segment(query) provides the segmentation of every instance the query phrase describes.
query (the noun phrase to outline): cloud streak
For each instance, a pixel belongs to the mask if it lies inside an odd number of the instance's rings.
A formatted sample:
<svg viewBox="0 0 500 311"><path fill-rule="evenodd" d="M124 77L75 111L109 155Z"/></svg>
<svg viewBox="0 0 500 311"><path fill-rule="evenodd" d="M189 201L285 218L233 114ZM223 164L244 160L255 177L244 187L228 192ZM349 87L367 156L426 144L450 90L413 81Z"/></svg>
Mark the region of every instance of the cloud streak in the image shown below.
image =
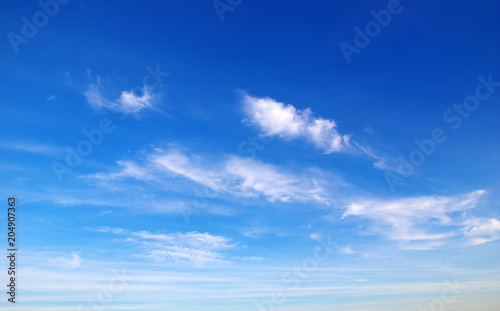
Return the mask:
<svg viewBox="0 0 500 311"><path fill-rule="evenodd" d="M65 269L72 270L77 268L81 266L82 261L80 257L77 253L73 253L69 256L62 256L56 257L51 260L52 264L58 267L60 267Z"/></svg>
<svg viewBox="0 0 500 311"><path fill-rule="evenodd" d="M191 232L181 232L165 234L166 233L154 233L147 231L142 231L132 232L124 229L103 227L93 230L100 232L128 236L125 241L137 245L136 250L139 250L132 256L156 262L167 262L193 265L197 266L211 264L220 264L229 262L221 251L232 249L237 245L231 243L230 239L222 236L218 236L207 233Z"/></svg>
<svg viewBox="0 0 500 311"><path fill-rule="evenodd" d="M2 148L20 151L26 152L34 154L52 156L56 154L62 154L65 150L62 148L55 146L45 144L17 142L1 141L0 144L0 148Z"/></svg>
<svg viewBox="0 0 500 311"><path fill-rule="evenodd" d="M87 177L91 179L107 182L116 181L128 178L146 181L151 181L157 184L161 184L168 180L182 179L205 186L215 193L231 195L237 197L256 197L263 196L270 202L304 202L313 201L327 203L328 199L322 186L325 182L314 172L299 174L290 172L273 165L256 160L233 155L225 156L221 159L211 161L199 155L187 153L173 147L166 151L159 151L149 154L146 161L142 163L137 163L130 161L119 161L120 170L109 173L99 173Z"/></svg>
<svg viewBox="0 0 500 311"><path fill-rule="evenodd" d="M371 232L381 234L392 240L396 240L403 243L410 242L427 242L418 246L409 246L409 248L420 249L431 249L442 244L441 240L459 235L460 231L451 228L464 225L464 221L460 219L460 214L477 206L481 197L486 193L483 189L466 194L455 196L425 196L388 200L379 199L373 200L365 200L349 205L342 218L356 216L371 220ZM480 235L485 231L489 233L498 224L494 223L475 222L471 223L466 221L469 225L469 235Z"/></svg>
<svg viewBox="0 0 500 311"><path fill-rule="evenodd" d="M492 218L491 219L481 218L474 218L465 222L465 227L463 230L465 235L470 238L468 245L477 245L498 240L500 239L500 220Z"/></svg>

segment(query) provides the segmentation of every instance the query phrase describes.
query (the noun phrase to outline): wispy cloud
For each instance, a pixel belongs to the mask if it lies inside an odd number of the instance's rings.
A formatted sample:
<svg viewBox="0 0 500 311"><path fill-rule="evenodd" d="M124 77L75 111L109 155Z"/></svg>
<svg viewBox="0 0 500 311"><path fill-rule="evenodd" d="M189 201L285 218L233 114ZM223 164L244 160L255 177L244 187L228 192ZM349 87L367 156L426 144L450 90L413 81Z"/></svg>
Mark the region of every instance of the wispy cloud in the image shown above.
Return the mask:
<svg viewBox="0 0 500 311"><path fill-rule="evenodd" d="M279 200L284 202L297 201L307 201L311 200L320 201L326 201L323 197L323 191L313 176L297 176L291 173L283 172L275 166L250 159L233 156L225 163L225 172L228 179L234 182L234 192L242 194L246 196L253 196L256 194L263 194L271 201Z"/></svg>
<svg viewBox="0 0 500 311"><path fill-rule="evenodd" d="M148 170L131 161L120 161L122 160L116 162L120 169L118 172L110 173L97 173L91 176L93 178L104 181L111 181L123 178L132 178L140 180L150 180L154 178L149 174Z"/></svg>
<svg viewBox="0 0 500 311"><path fill-rule="evenodd" d="M44 144L34 143L18 142L0 141L0 147L2 148L21 151L30 153L34 154L45 155L52 155L64 152L64 149L60 147Z"/></svg>
<svg viewBox="0 0 500 311"><path fill-rule="evenodd" d="M355 253L357 252L353 251L349 245L348 245L344 247L339 250L339 253L346 255L350 255Z"/></svg>
<svg viewBox="0 0 500 311"><path fill-rule="evenodd" d="M468 245L477 245L493 241L500 239L500 220L492 218L491 219L479 218L474 218L464 222L465 226L464 231L465 235L470 238Z"/></svg>
<svg viewBox="0 0 500 311"><path fill-rule="evenodd" d="M298 176L292 173L286 172L273 165L260 162L256 160L234 156L230 156L221 162L205 165L198 161L199 157L195 155L188 156L175 151L155 157L153 161L159 165L175 173L211 188L216 191L225 192L233 195L247 197L254 197L258 195L264 195L270 202L277 201L287 202L294 201L324 201L322 189L314 177L304 176Z"/></svg>
<svg viewBox="0 0 500 311"><path fill-rule="evenodd" d="M459 234L459 230L453 230L451 227L461 226L463 222L459 217L458 212L462 212L475 207L479 203L479 199L485 194L485 190L479 190L467 194L455 196L425 196L388 200L363 200L359 202L351 204L344 213L342 218L350 216L358 216L371 220L371 229L374 233L386 235L390 239L405 242L417 241L422 242L434 241L433 244L422 244L418 246L409 246L410 248L423 249L430 249L439 245L436 241L455 236Z"/></svg>
<svg viewBox="0 0 500 311"><path fill-rule="evenodd" d="M254 226L252 227L247 227L242 229L241 234L249 238L255 239L260 238L266 235L272 235L280 237L289 236L290 234L286 232L283 232L283 229L280 229L274 226L275 227L263 226Z"/></svg>
<svg viewBox="0 0 500 311"><path fill-rule="evenodd" d="M319 240L323 239L323 235L318 233L314 233L310 235L310 238L313 240Z"/></svg>
<svg viewBox="0 0 500 311"><path fill-rule="evenodd" d="M59 256L52 259L51 258L51 263L56 266L60 268L71 270L78 268L81 265L82 261L80 257L77 253L72 253L71 255L67 256Z"/></svg>
<svg viewBox="0 0 500 311"><path fill-rule="evenodd" d="M147 231L141 231L133 232L119 228L111 228L105 227L95 229L95 231L127 236L125 241L136 244L138 252L134 254L135 257L142 258L156 262L163 262L184 263L192 265L218 264L228 262L222 251L232 249L236 246L230 239L222 236L218 236L207 233L189 232L184 233L180 232L167 234L163 233L154 233Z"/></svg>
<svg viewBox="0 0 500 311"><path fill-rule="evenodd" d="M111 233L119 235L129 234L129 231L124 229L119 228L101 227L96 229L95 230L95 231L105 233Z"/></svg>
<svg viewBox="0 0 500 311"><path fill-rule="evenodd" d="M308 201L327 202L325 192L322 186L323 182L316 174L318 172L302 173L298 174L287 171L274 165L265 163L252 159L239 157L234 155L226 156L216 160L208 160L196 154L191 154L183 152L177 148L171 148L166 151L156 151L148 155L145 163L123 162L118 162L120 168L117 172L95 174L87 177L99 180L110 181L126 178L133 178L139 180L149 180L160 184L175 178L186 179L209 188L217 193L226 194L238 197L257 197L261 195L271 202L278 201L285 202L300 201L304 202Z"/></svg>
<svg viewBox="0 0 500 311"><path fill-rule="evenodd" d="M114 112L118 112L126 114L133 113L131 114L136 114L143 110L151 109L155 108L155 104L160 96L154 93L148 87L144 86L139 90L140 95L133 90L126 91L122 91L120 96L118 98L110 100L103 93L104 86L102 86L101 79L97 76L97 82L89 85L87 90L84 93L85 98L92 108L97 109L108 109Z"/></svg>

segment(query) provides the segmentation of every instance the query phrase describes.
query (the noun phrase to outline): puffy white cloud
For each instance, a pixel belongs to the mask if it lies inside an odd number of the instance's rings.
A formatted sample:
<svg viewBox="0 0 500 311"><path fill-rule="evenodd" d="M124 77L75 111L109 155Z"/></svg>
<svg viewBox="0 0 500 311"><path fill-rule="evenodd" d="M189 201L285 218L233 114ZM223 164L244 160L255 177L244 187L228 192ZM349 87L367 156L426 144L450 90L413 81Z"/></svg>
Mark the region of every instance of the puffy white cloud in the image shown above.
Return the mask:
<svg viewBox="0 0 500 311"><path fill-rule="evenodd" d="M307 141L315 146L326 154L338 152L348 152L352 154L363 155L368 157L375 161L374 167L382 170L397 171L397 163L396 159L388 155L373 151L370 147L364 146L356 141L352 140L350 135L340 134L337 129L337 125L334 120L318 117L314 117L312 111L308 108L302 110L298 109L291 105L282 103L268 97L256 97L243 93L243 109L246 115L246 121L256 126L267 136L278 136L288 140L293 139L302 139Z"/></svg>
<svg viewBox="0 0 500 311"><path fill-rule="evenodd" d="M326 153L345 151L352 148L349 142L349 136L338 134L336 121L313 117L310 109L300 110L291 105L286 105L268 97L260 98L244 94L243 96L244 110L247 116L247 120L258 127L267 135L274 135L289 139L301 138L307 140Z"/></svg>

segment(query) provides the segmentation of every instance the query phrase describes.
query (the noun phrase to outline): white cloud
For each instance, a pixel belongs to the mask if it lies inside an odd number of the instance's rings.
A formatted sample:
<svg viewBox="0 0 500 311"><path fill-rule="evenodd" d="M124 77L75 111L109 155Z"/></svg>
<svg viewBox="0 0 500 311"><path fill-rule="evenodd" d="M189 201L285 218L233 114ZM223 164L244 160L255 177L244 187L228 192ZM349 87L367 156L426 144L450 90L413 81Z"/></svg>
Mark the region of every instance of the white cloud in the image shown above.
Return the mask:
<svg viewBox="0 0 500 311"><path fill-rule="evenodd" d="M243 102L245 112L249 121L259 127L266 135L279 136L287 139L298 138L302 138L307 140L326 153L345 151L352 148L350 144L348 135L342 135L338 133L335 121L326 119L313 117L310 109L300 110L291 105L286 105L268 97L260 98L244 94Z"/></svg>
<svg viewBox="0 0 500 311"><path fill-rule="evenodd" d="M349 245L348 245L344 247L339 250L339 253L343 254L348 255L356 253L357 252L353 251Z"/></svg>
<svg viewBox="0 0 500 311"><path fill-rule="evenodd" d="M55 146L43 144L33 143L18 142L0 141L0 147L3 148L21 151L30 153L34 154L45 155L52 155L62 153L65 151L64 148L62 148Z"/></svg>
<svg viewBox="0 0 500 311"><path fill-rule="evenodd" d="M219 249L228 249L234 247L230 243L230 239L220 236L214 236L208 233L189 232L185 233L165 234L152 234L146 231L141 231L139 232L135 232L131 235L147 240L152 240L185 245L186 246L201 249L212 249L210 250Z"/></svg>
<svg viewBox="0 0 500 311"><path fill-rule="evenodd" d="M251 159L234 156L230 156L219 162L208 164L203 163L202 158L196 155L186 155L177 150L172 150L152 157L151 161L163 169L184 177L208 187L215 191L228 193L236 196L249 197L254 197L258 195L264 195L270 201L280 201L284 202L299 201L309 201L313 200L324 202L323 189L319 186L319 182L315 177L299 176L282 170L275 166Z"/></svg>
<svg viewBox="0 0 500 311"><path fill-rule="evenodd" d="M53 94L49 96L45 99L48 101L51 101L55 99L57 97Z"/></svg>
<svg viewBox="0 0 500 311"><path fill-rule="evenodd" d="M106 233L121 234L127 234L128 232L128 231L123 229L117 228L103 227L101 227L94 230L98 232Z"/></svg>
<svg viewBox="0 0 500 311"><path fill-rule="evenodd" d="M464 211L475 207L486 191L480 190L463 195L446 197L444 196L426 196L389 200L377 200L363 201L351 204L343 215L342 219L349 216L358 216L372 220L371 228L376 233L386 235L389 239L398 240L402 242L415 241L426 241L439 240L454 236L459 233L448 228L454 226L460 226L462 222L455 219L457 212ZM419 246L409 246L409 248L430 249L439 244L432 245L427 243Z"/></svg>
<svg viewBox="0 0 500 311"><path fill-rule="evenodd" d="M138 113L142 110L153 108L158 96L152 93L150 89L144 86L140 90L141 95L136 94L133 90L127 91L122 91L120 97L114 100L109 100L103 95L102 90L103 89L99 76L97 79L97 83L89 85L88 89L84 93L85 98L92 108L97 109L101 109L103 108L126 114L133 113L133 114Z"/></svg>
<svg viewBox="0 0 500 311"><path fill-rule="evenodd" d="M141 248L145 250L137 254L136 257L151 260L157 262L162 262L169 261L179 263L186 263L194 265L220 264L227 262L221 254L215 251L176 246L174 245L167 245L160 243L151 243L143 242Z"/></svg>
<svg viewBox="0 0 500 311"><path fill-rule="evenodd" d="M354 154L367 156L375 161L374 167L383 170L396 171L396 165L398 162L393 158L387 155L379 155L370 148L362 145L351 139L351 135L344 135L339 133L337 129L337 125L334 120L318 117L314 117L312 111L308 108L303 110L297 109L293 106L282 103L268 97L260 98L243 93L243 109L247 117L245 120L257 126L265 135L272 136L277 136L287 139L303 139L320 149L326 154L337 152L348 152Z"/></svg>
<svg viewBox="0 0 500 311"><path fill-rule="evenodd" d="M500 239L500 220L492 218L493 219L478 218L474 218L464 222L465 228L463 229L466 236L470 239L467 245L477 245L493 241Z"/></svg>
<svg viewBox="0 0 500 311"><path fill-rule="evenodd" d="M87 175L82 178L88 182L98 184L100 188L110 189L114 191L133 192L141 196L150 196L150 205L161 210L167 208L174 212L187 212L191 211L199 213L199 209L208 206L209 200L217 198L221 199L228 198L240 200L246 198L260 198L269 202L315 202L329 205L335 198L335 194L353 187L334 174L326 173L317 168L297 169L282 168L256 160L233 155L223 155L216 157L210 155L204 156L186 152L172 145L167 151L159 149L141 152L140 160L117 161L118 167L110 171ZM231 212L222 206L210 204L208 210L218 214ZM176 196L187 194L191 196L189 200L179 199L177 203L171 201L172 197L165 194L173 192ZM116 207L119 200L111 203ZM195 197L191 199L194 193Z"/></svg>
<svg viewBox="0 0 500 311"><path fill-rule="evenodd" d="M99 173L88 176L90 178L105 181L110 181L115 180L121 178L132 178L140 180L149 180L153 178L147 170L133 162L129 161L116 161L117 165L121 168L118 172L110 173Z"/></svg>
<svg viewBox="0 0 500 311"><path fill-rule="evenodd" d="M77 253L73 253L72 255L68 256L62 256L53 258L51 261L53 265L60 267L64 269L72 270L77 268L81 266L82 261L80 257Z"/></svg>
<svg viewBox="0 0 500 311"><path fill-rule="evenodd" d="M246 228L241 231L241 234L247 237L255 239L258 238L263 235L269 233L269 230L265 228L259 227L254 227L250 228Z"/></svg>
<svg viewBox="0 0 500 311"><path fill-rule="evenodd" d="M164 262L185 263L193 265L218 264L228 262L222 252L233 248L237 245L232 243L230 239L225 237L212 235L208 233L190 232L183 233L181 232L167 234L161 233L152 233L147 231L129 232L128 230L117 228L106 228L96 229L97 231L127 236L126 242L136 243L140 252L135 254L135 257L142 258L158 262Z"/></svg>
<svg viewBox="0 0 500 311"><path fill-rule="evenodd" d="M220 174L222 167L215 168L216 165L221 166L218 164L214 164L211 169L201 161L201 157L194 155L187 155L175 149L172 149L167 152L154 155L150 160L159 167L163 171L167 170L175 174L173 176L181 175L191 180L205 185L215 190L219 190L224 187L222 184L222 180Z"/></svg>
<svg viewBox="0 0 500 311"><path fill-rule="evenodd" d="M263 257L253 256L249 256L251 257L241 257L240 259L243 261L261 261L266 259Z"/></svg>
<svg viewBox="0 0 500 311"><path fill-rule="evenodd" d="M420 241L413 241L409 243L404 246L404 249L409 250L433 250L446 244L442 241L438 240L422 240Z"/></svg>
<svg viewBox="0 0 500 311"><path fill-rule="evenodd" d="M379 155L374 152L371 148L364 146L363 146L358 143L354 141L355 142L352 142L355 147L356 148L367 156L375 160L374 165L374 167L379 169L384 170L395 172L398 172L398 161L394 158L390 156L386 155Z"/></svg>
<svg viewBox="0 0 500 311"><path fill-rule="evenodd" d="M323 235L318 233L314 233L310 235L310 238L313 240L319 240L323 239Z"/></svg>
<svg viewBox="0 0 500 311"><path fill-rule="evenodd" d="M228 177L233 183L236 192L248 196L253 196L256 194L264 194L271 202L277 200L285 202L296 201L306 201L310 200L323 201L322 190L313 179L308 180L306 176L295 176L286 172L282 172L275 166L250 159L233 156L226 163L225 169Z"/></svg>
<svg viewBox="0 0 500 311"><path fill-rule="evenodd" d="M251 227L247 227L241 230L241 234L249 238L256 239L260 238L265 235L273 235L279 237L291 236L290 235L290 234L286 232L282 229L278 227L274 226L271 227L267 226L255 226Z"/></svg>

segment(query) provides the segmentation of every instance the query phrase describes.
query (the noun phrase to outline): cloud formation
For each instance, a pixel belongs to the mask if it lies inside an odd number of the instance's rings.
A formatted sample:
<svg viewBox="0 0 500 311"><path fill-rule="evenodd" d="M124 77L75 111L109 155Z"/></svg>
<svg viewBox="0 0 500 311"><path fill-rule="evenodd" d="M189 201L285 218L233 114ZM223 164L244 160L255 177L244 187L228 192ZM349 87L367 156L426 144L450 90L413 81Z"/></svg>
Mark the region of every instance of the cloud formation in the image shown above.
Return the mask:
<svg viewBox="0 0 500 311"><path fill-rule="evenodd" d="M322 189L314 179L306 176L299 176L283 171L276 166L251 159L237 156L230 156L221 162L208 165L202 163L197 155L186 155L174 150L155 157L153 161L160 166L191 180L209 187L215 191L228 193L236 196L249 197L264 195L270 202L279 201L285 202L298 201L324 201L322 194Z"/></svg>
<svg viewBox="0 0 500 311"><path fill-rule="evenodd" d="M303 110L297 109L293 106L282 103L268 97L261 98L243 94L244 111L247 117L247 121L257 126L265 135L282 137L286 139L304 139L322 150L326 153L330 153L346 151L352 148L349 135L342 135L336 130L337 126L334 120L313 117L311 110L308 108Z"/></svg>
<svg viewBox="0 0 500 311"><path fill-rule="evenodd" d="M357 252L353 251L349 245L348 245L344 247L339 250L339 253L346 255L350 255L355 253Z"/></svg>
<svg viewBox="0 0 500 311"><path fill-rule="evenodd" d="M160 184L172 179L179 178L194 182L204 186L216 193L227 194L238 197L254 197L263 196L270 202L299 202L315 201L324 203L328 201L322 186L324 182L312 172L311 174L300 174L289 172L276 166L252 159L240 157L235 155L226 156L215 161L210 161L196 154L190 154L182 151L177 148L171 148L166 151L155 152L148 155L145 163L137 163L129 161L119 161L120 170L112 173L100 173L89 176L91 178L104 181L111 181L126 178L132 178L145 181L149 180Z"/></svg>
<svg viewBox="0 0 500 311"><path fill-rule="evenodd" d="M391 240L397 240L403 243L415 241L434 241L430 243L419 244L418 249L431 249L441 244L440 240L456 236L461 232L452 228L468 224L468 233L472 236L481 236L483 232L491 233L497 224L480 222L465 222L460 218L464 212L477 206L481 197L486 193L483 189L466 194L455 196L425 196L388 200L379 199L375 200L365 200L349 205L342 217L355 216L361 217L371 220L371 232L384 235Z"/></svg>
<svg viewBox="0 0 500 311"><path fill-rule="evenodd" d="M69 256L62 256L56 257L51 260L52 264L58 267L65 269L72 270L77 268L81 266L82 261L80 257L77 253L73 253Z"/></svg>
<svg viewBox="0 0 500 311"><path fill-rule="evenodd" d="M374 167L383 170L395 171L397 162L394 158L386 155L380 155L369 147L361 144L351 138L351 135L340 134L337 129L337 125L334 120L318 117L314 117L310 108L300 110L291 105L282 103L268 97L256 97L243 93L243 110L246 115L245 121L254 125L267 136L277 136L286 140L297 139L305 140L327 154L342 152L366 156L374 161Z"/></svg>
<svg viewBox="0 0 500 311"><path fill-rule="evenodd" d="M500 240L500 220L492 218L491 219L481 218L474 218L465 222L464 234L470 239L468 243L470 245L477 245L493 241Z"/></svg>
<svg viewBox="0 0 500 311"><path fill-rule="evenodd" d="M154 108L154 104L159 97L151 91L148 87L144 86L140 88L139 92L141 95L136 94L135 90L126 91L122 91L120 96L114 100L110 100L103 95L103 87L100 78L97 76L97 83L90 84L88 88L84 93L86 99L93 109L108 109L112 111L127 114L136 114L143 110Z"/></svg>
<svg viewBox="0 0 500 311"><path fill-rule="evenodd" d="M142 231L132 232L124 229L103 227L95 229L95 231L127 236L125 241L136 244L139 251L133 256L157 262L162 262L183 263L193 265L219 264L228 262L225 257L222 251L234 248L237 244L232 244L230 239L225 237L212 235L208 233L190 232L183 233L181 232L165 234L166 233L152 233L148 231Z"/></svg>
<svg viewBox="0 0 500 311"><path fill-rule="evenodd" d="M0 141L0 148L2 148L20 151L41 155L45 155L52 156L56 154L61 154L66 150L60 147L44 144L34 143L30 142L30 143L19 142L5 141Z"/></svg>

